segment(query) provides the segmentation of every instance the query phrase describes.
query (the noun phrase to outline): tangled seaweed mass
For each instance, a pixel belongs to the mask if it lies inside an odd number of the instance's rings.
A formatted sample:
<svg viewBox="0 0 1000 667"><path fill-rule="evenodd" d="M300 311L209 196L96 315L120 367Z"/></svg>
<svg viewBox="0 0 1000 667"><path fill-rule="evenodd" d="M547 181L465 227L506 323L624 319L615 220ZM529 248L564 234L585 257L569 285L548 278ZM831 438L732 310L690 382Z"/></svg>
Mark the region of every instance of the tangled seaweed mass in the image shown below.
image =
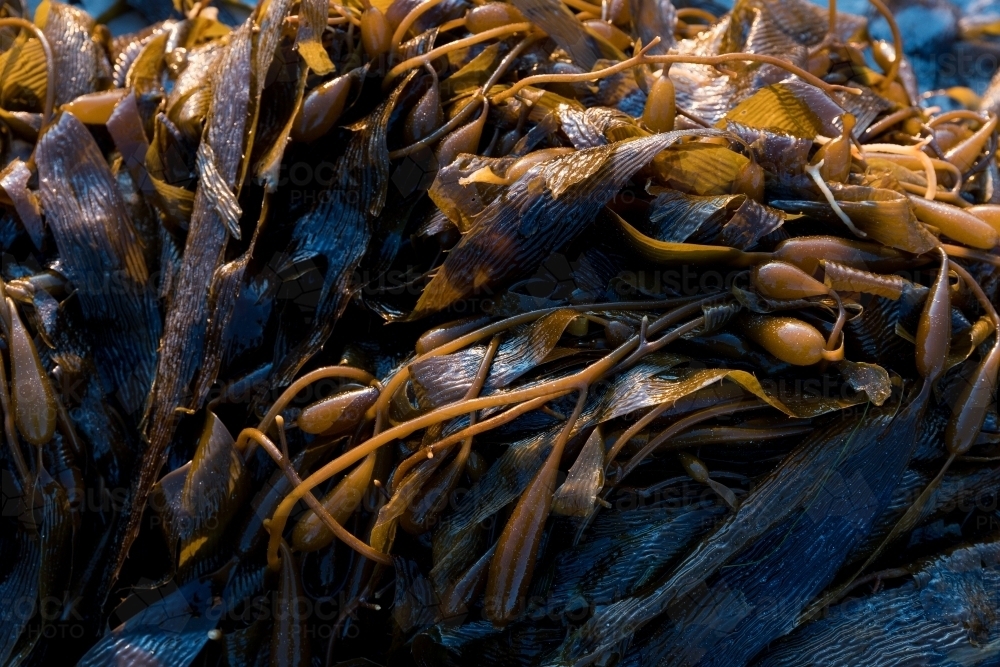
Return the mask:
<svg viewBox="0 0 1000 667"><path fill-rule="evenodd" d="M996 665L1000 659L1000 426L995 399L1000 359L1000 169L997 155L1000 90L926 82L905 48L908 3L852 2L851 13L801 0L737 0L732 7L664 0L264 0L254 8L176 0L159 21L122 29L123 2L98 3L107 16L48 0L25 7L7 1L0 19L0 247L0 397L4 440L0 455L0 663L5 665L562 666ZM989 45L1000 32L1000 16L970 15L958 24L965 42Z"/></svg>

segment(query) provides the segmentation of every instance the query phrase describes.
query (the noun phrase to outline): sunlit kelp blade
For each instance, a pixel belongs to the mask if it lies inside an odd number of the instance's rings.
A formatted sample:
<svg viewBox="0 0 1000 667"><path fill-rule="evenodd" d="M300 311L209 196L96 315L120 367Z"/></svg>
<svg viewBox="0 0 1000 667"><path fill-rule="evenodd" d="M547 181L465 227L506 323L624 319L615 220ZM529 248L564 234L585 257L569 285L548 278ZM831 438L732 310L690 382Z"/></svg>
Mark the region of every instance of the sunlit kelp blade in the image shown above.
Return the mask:
<svg viewBox="0 0 1000 667"><path fill-rule="evenodd" d="M108 393L119 392L126 411L135 417L142 410L152 384L161 323L141 245L112 176L96 144L85 127L72 114L65 114L40 139L37 155L43 205L47 213L46 219L64 256L63 269L76 286L101 374Z"/></svg>
<svg viewBox="0 0 1000 667"><path fill-rule="evenodd" d="M459 300L518 276L557 247L577 235L633 173L645 165L655 155L686 136L698 136L699 131L669 133L583 151L559 158L529 171L511 186L506 196L491 203L480 215L475 226L451 252L436 276L424 290L417 304L415 315L437 311Z"/></svg>
<svg viewBox="0 0 1000 667"><path fill-rule="evenodd" d="M63 104L83 94L95 92L107 88L111 81L111 67L104 49L94 36L96 25L94 19L81 9L57 2L44 1L36 11L36 17L46 36L53 45L54 64L59 75L56 79L56 104Z"/></svg>
<svg viewBox="0 0 1000 667"><path fill-rule="evenodd" d="M934 241L930 234L918 224L905 196L889 190L855 186L844 186L833 189L834 196L839 206L864 233L887 246L916 254L927 252L934 246ZM791 212L807 213L833 220L832 211L827 203L783 200L772 202L775 207Z"/></svg>
<svg viewBox="0 0 1000 667"><path fill-rule="evenodd" d="M804 138L813 138L818 135L832 137L839 133L832 121L844 111L827 97L818 94L814 88L801 84L778 84L762 89L735 107L727 114L724 122L734 122L745 126L776 131Z"/></svg>

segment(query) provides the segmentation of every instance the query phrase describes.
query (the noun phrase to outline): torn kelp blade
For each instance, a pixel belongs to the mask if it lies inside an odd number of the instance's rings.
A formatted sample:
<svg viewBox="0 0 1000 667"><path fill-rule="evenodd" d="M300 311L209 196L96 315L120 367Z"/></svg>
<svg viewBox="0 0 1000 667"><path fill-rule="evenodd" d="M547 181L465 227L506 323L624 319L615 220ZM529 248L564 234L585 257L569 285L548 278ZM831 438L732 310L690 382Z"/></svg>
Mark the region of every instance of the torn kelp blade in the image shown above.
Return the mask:
<svg viewBox="0 0 1000 667"><path fill-rule="evenodd" d="M223 610L218 577L208 576L178 586L172 579L160 586L135 590L114 612L113 617L128 618L104 636L79 662L80 667L99 667L124 661L134 664L148 664L154 661L184 667L192 663L212 636Z"/></svg>
<svg viewBox="0 0 1000 667"><path fill-rule="evenodd" d="M634 174L662 151L686 137L724 136L720 132L709 130L688 130L623 141L562 156L534 167L512 184L504 196L491 202L478 217L474 226L451 251L441 268L422 293L411 318L415 319L446 308L460 300L489 293L501 284L523 276L554 250L576 237Z"/></svg>
<svg viewBox="0 0 1000 667"><path fill-rule="evenodd" d="M657 195L650 205L648 228L642 228L643 232L656 240L679 243L686 242L703 244L710 243L746 250L754 246L760 238L780 228L784 221L784 213L763 205L742 194L712 195L704 196L690 195L664 188L649 188L651 194Z"/></svg>
<svg viewBox="0 0 1000 667"><path fill-rule="evenodd" d="M264 31L252 17L234 32L225 48L220 69L227 72L214 89L208 120L200 147L200 178L184 252L180 261L174 293L166 317L157 368L157 379L146 416L149 447L142 459L140 472L133 484L136 502L142 505L162 465L177 420L176 409L181 403L203 359L204 341L208 315L209 288L230 234L234 234L231 205L242 181L242 168L247 149L246 143L260 91L254 83L265 79L254 70L266 70L274 55L273 44L288 6L278 2L269 5L262 18ZM130 519L125 543L130 544L138 531L141 512L135 512ZM254 44L271 47L262 54L254 52Z"/></svg>

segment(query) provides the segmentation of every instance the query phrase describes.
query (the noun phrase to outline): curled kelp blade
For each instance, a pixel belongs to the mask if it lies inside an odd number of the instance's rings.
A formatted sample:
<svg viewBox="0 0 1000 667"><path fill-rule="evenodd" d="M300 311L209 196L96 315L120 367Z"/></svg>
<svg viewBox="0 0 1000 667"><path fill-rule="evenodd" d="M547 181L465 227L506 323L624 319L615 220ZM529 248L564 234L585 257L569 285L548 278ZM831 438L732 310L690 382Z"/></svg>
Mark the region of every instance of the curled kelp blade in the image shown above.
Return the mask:
<svg viewBox="0 0 1000 667"><path fill-rule="evenodd" d="M695 243L660 241L646 235L619 217L616 221L620 237L628 247L648 259L658 262L674 264L709 265L713 264L743 267L752 265L757 258L736 248Z"/></svg>
<svg viewBox="0 0 1000 667"><path fill-rule="evenodd" d="M632 175L650 161L654 156L686 136L709 136L709 130L668 133L599 147L566 155L532 168L512 184L504 198L495 200L482 211L473 227L452 250L435 276L424 289L411 317L415 318L443 309L460 300L524 275L555 249L578 235Z"/></svg>
<svg viewBox="0 0 1000 667"><path fill-rule="evenodd" d="M437 206L460 231L467 231L473 227L477 218L487 205L499 197L506 189L502 183L508 169L517 161L515 157L493 158L462 154L448 164L440 166L427 193ZM465 180L481 172L486 167L496 178L491 182L484 179L478 179L470 183Z"/></svg>
<svg viewBox="0 0 1000 667"><path fill-rule="evenodd" d="M845 360L838 364L838 370L843 376L849 385L856 391L866 393L870 401L877 406L881 406L890 396L892 388L891 377L884 367L875 364Z"/></svg>
<svg viewBox="0 0 1000 667"><path fill-rule="evenodd" d="M217 613L221 604L219 582L210 575L179 586L172 580L161 586L134 591L113 613L124 621L108 633L77 663L97 667L124 659L145 664L157 660L167 660L172 664L183 666L191 664L211 638L210 634L219 621L211 615L214 607Z"/></svg>
<svg viewBox="0 0 1000 667"><path fill-rule="evenodd" d="M189 463L166 475L154 485L153 494L157 499L156 508L160 510L169 541L177 544L180 551L178 565L183 568L203 550L208 551L218 546L214 543L221 537L220 526L226 525L246 494L248 481L244 474L244 462L242 454L235 446L235 440L218 417L209 411L206 416L193 458Z"/></svg>
<svg viewBox="0 0 1000 667"><path fill-rule="evenodd" d="M296 38L297 50L310 69L318 75L325 75L334 69L334 65L322 45L322 34L325 28L327 5L315 0L307 0L301 4L299 15L299 26Z"/></svg>
<svg viewBox="0 0 1000 667"><path fill-rule="evenodd" d="M263 105L259 112L259 135L254 142L255 154L251 159L256 161L253 167L256 181L264 185L267 192L274 192L278 189L282 161L293 134L299 128L300 114L305 105L305 93L308 71L305 67L298 67L297 76L287 75L273 82L269 88L275 93L262 99ZM332 96L339 101L342 111L351 88L351 77L346 75L327 88L333 88ZM328 131L338 118L335 102L331 102L330 123L324 118L316 132L323 128ZM288 46L283 46L279 52L281 59L288 59Z"/></svg>
<svg viewBox="0 0 1000 667"><path fill-rule="evenodd" d="M149 152L149 144L144 127L144 122L139 109L137 93L130 91L116 103L105 125L122 157L122 166L131 177L133 190L153 206L158 200L158 192L146 167L145 157ZM148 242L149 250L159 244ZM189 217L189 210L184 215L185 225ZM164 202L161 211L167 207Z"/></svg>
<svg viewBox="0 0 1000 667"><path fill-rule="evenodd" d="M590 435L567 473L567 477L554 493L552 503L552 513L560 515L586 517L594 510L597 494L604 485L604 460L607 452L600 427L596 427Z"/></svg>
<svg viewBox="0 0 1000 667"><path fill-rule="evenodd" d="M657 196L650 204L648 228L643 230L654 239L664 242L710 244L749 249L763 237L780 228L784 219L783 213L762 205L742 194L711 195L707 196L688 195L674 190L661 190L657 188L650 191Z"/></svg>
<svg viewBox="0 0 1000 667"><path fill-rule="evenodd" d="M45 233L40 202L37 193L28 188L28 182L32 177L31 171L21 159L15 159L6 166L0 174L0 186L12 201L16 212L36 248L41 249Z"/></svg>
<svg viewBox="0 0 1000 667"><path fill-rule="evenodd" d="M936 244L934 237L918 223L905 195L887 189L848 185L834 185L831 189L839 206L850 218L857 228L871 238L887 246L915 254L922 254L930 251ZM833 212L828 203L800 201L781 200L770 202L773 206L789 212L802 213L833 220Z"/></svg>

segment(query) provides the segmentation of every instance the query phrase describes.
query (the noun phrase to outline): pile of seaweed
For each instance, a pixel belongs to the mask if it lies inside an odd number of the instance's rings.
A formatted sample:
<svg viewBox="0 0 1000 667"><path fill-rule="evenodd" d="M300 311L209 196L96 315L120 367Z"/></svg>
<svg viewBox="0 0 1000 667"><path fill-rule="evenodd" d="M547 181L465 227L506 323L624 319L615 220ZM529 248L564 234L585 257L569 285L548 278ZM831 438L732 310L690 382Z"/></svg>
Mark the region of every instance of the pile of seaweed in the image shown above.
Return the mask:
<svg viewBox="0 0 1000 667"><path fill-rule="evenodd" d="M1000 361L1000 176L995 88L981 98L963 87L922 93L890 6L869 2L892 39L872 38L867 18L797 0L738 0L729 13L662 0L264 0L239 24L208 2L176 2L173 17L118 37L79 8L45 0L30 15L16 1L2 5L0 72L0 399L4 441L0 451L0 663L11 665L575 665L994 665L1000 652L1000 427L994 398ZM963 27L987 41L993 22Z"/></svg>

